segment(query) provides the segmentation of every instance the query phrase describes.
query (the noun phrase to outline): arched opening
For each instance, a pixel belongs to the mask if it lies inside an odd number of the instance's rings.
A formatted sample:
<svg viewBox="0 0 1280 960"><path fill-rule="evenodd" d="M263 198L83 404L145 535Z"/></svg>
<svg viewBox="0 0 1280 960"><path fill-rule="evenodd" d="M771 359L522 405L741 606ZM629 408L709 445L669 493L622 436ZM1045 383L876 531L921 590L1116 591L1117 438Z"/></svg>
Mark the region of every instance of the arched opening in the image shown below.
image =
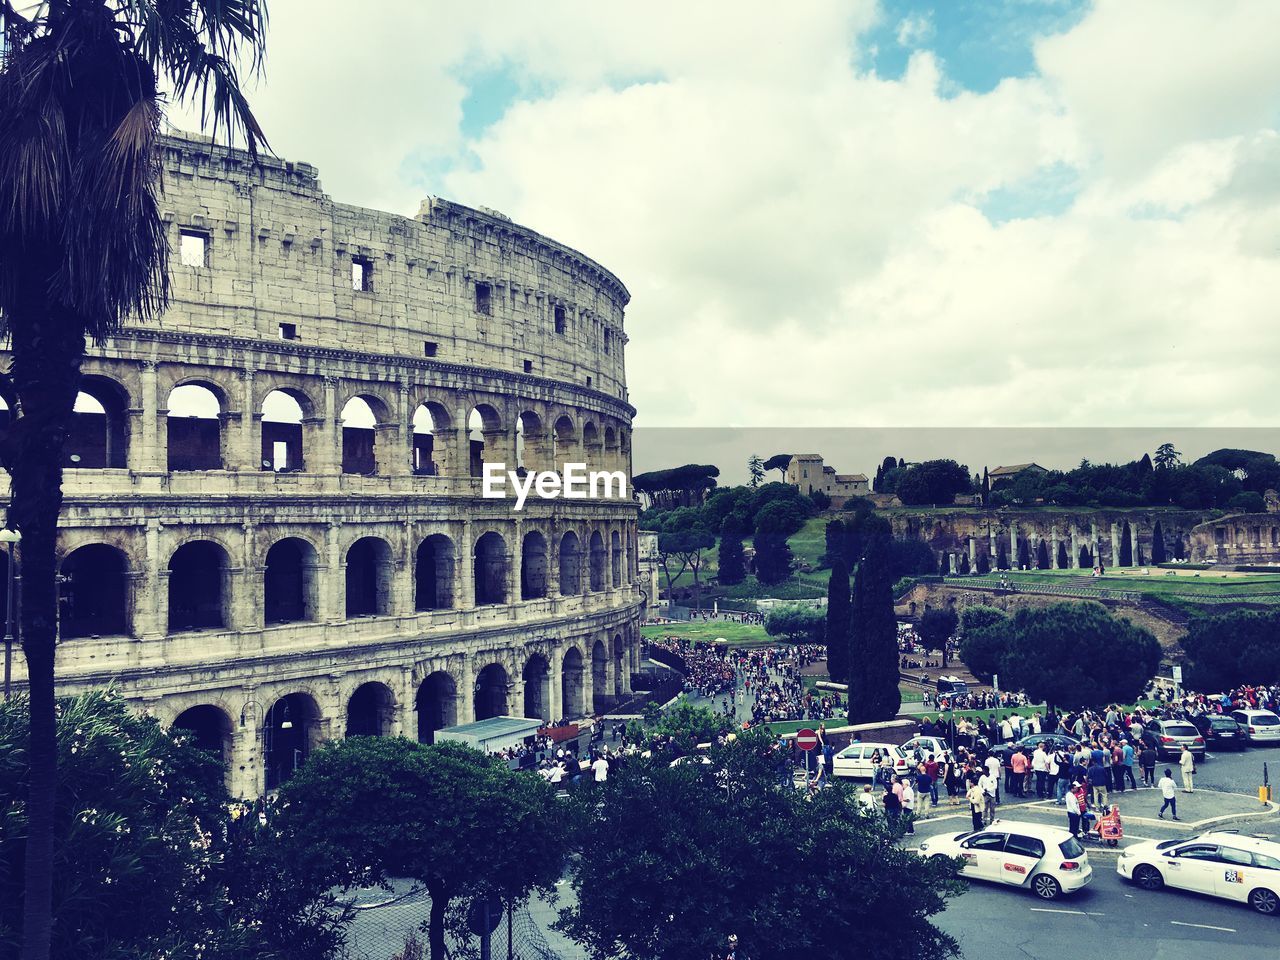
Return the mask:
<svg viewBox="0 0 1280 960"><path fill-rule="evenodd" d="M522 412L517 421L516 442L517 469L523 473L545 469L546 457L546 440L544 428L541 419L531 411Z"/></svg>
<svg viewBox="0 0 1280 960"><path fill-rule="evenodd" d="M499 664L493 663L484 667L477 676L474 703L476 721L507 715L507 698L509 685L507 671Z"/></svg>
<svg viewBox="0 0 1280 960"><path fill-rule="evenodd" d="M479 404L469 412L467 423L468 430L470 475L474 477L481 477L486 459L495 457L500 461L502 456L498 443L502 430L501 420L496 410L487 404Z"/></svg>
<svg viewBox="0 0 1280 960"><path fill-rule="evenodd" d="M617 634L613 638L611 645L614 668L613 673L613 692L616 699L620 700L624 695L624 687L623 680L626 675L626 669L624 661L624 647L621 635Z"/></svg>
<svg viewBox="0 0 1280 960"><path fill-rule="evenodd" d="M389 613L392 579L394 566L390 547L384 540L374 537L363 537L354 542L346 554L346 618L382 615Z"/></svg>
<svg viewBox="0 0 1280 960"><path fill-rule="evenodd" d="M605 586L605 576L606 554L603 538L599 531L593 531L590 538L589 562L590 570L590 589L594 592L602 591Z"/></svg>
<svg viewBox="0 0 1280 960"><path fill-rule="evenodd" d="M417 739L423 743L433 743L435 731L457 724L457 694L456 685L452 677L446 672L437 671L427 676L417 691L415 706L417 713Z"/></svg>
<svg viewBox="0 0 1280 960"><path fill-rule="evenodd" d="M303 405L304 396L295 390L272 390L264 399L261 408L261 469L277 472L297 472L305 469L303 434L303 421L306 415Z"/></svg>
<svg viewBox="0 0 1280 960"><path fill-rule="evenodd" d="M553 430L554 456L554 469L563 472L565 463L578 461L577 448L577 432L572 419L568 415L563 415L555 421Z"/></svg>
<svg viewBox="0 0 1280 960"><path fill-rule="evenodd" d="M341 412L342 434L342 473L347 474L372 475L377 472L376 430L378 421L372 405L365 397L355 396L346 402Z"/></svg>
<svg viewBox="0 0 1280 960"><path fill-rule="evenodd" d="M623 581L622 570L623 557L622 552L622 541L619 532L615 530L610 533L610 551L611 585L615 588L620 587Z"/></svg>
<svg viewBox="0 0 1280 960"><path fill-rule="evenodd" d="M269 548L265 560L264 583L264 623L269 624L313 621L317 619L318 601L317 550L303 538L291 537L278 541Z"/></svg>
<svg viewBox="0 0 1280 960"><path fill-rule="evenodd" d="M598 469L601 465L601 451L602 447L599 432L594 422L587 421L583 427L583 450L584 460L590 469Z"/></svg>
<svg viewBox="0 0 1280 960"><path fill-rule="evenodd" d="M601 712L607 709L611 701L611 689L608 679L609 656L604 641L597 639L592 648L592 682L593 708L595 712Z"/></svg>
<svg viewBox="0 0 1280 960"><path fill-rule="evenodd" d="M554 719L550 715L550 667L546 658L540 654L534 654L527 661L522 672L522 678L524 682L524 718L539 719L549 723Z"/></svg>
<svg viewBox="0 0 1280 960"><path fill-rule="evenodd" d="M370 736L379 737L389 735L392 729L395 706L394 697L389 687L379 682L367 682L358 687L349 699L347 707L346 736Z"/></svg>
<svg viewBox="0 0 1280 960"><path fill-rule="evenodd" d="M127 559L121 550L105 544L90 544L72 551L61 562L59 584L59 634L62 639L119 635L129 633L129 592Z"/></svg>
<svg viewBox="0 0 1280 960"><path fill-rule="evenodd" d="M437 443L437 439L445 436L449 422L447 413L441 405L433 402L419 404L414 413L412 423L412 470L415 475L424 476L435 476L444 472L444 456L447 444Z"/></svg>
<svg viewBox="0 0 1280 960"><path fill-rule="evenodd" d="M170 392L167 403L167 461L169 471L198 471L223 469L222 443L222 405L217 394L208 386L197 383L188 383L176 387Z"/></svg>
<svg viewBox="0 0 1280 960"><path fill-rule="evenodd" d="M547 596L548 551L545 537L537 531L531 531L523 537L521 553L521 599L526 600L543 598Z"/></svg>
<svg viewBox="0 0 1280 960"><path fill-rule="evenodd" d="M169 562L168 603L169 632L224 628L227 622L225 610L229 596L229 566L227 554L221 546L211 541L200 540L183 544L172 555Z"/></svg>
<svg viewBox="0 0 1280 960"><path fill-rule="evenodd" d="M582 569L583 553L581 543L575 532L569 531L562 536L559 553L559 591L561 596L572 596L582 592Z"/></svg>
<svg viewBox="0 0 1280 960"><path fill-rule="evenodd" d="M215 705L200 705L188 709L181 713L173 723L173 729L183 731L190 736L192 745L214 756L225 765L231 756L232 744L232 723L225 711Z"/></svg>
<svg viewBox="0 0 1280 960"><path fill-rule="evenodd" d="M417 547L415 563L415 610L451 609L454 605L453 588L455 557L454 543L444 534L435 534L425 538Z"/></svg>
<svg viewBox="0 0 1280 960"><path fill-rule="evenodd" d="M502 604L506 602L506 582L508 558L505 543L500 534L491 531L482 535L476 542L474 553L474 592L476 605Z"/></svg>
<svg viewBox="0 0 1280 960"><path fill-rule="evenodd" d="M321 732L319 707L309 694L299 692L290 694L276 701L268 712L264 733L264 765L266 776L266 787L268 791L276 789L301 767L313 749L318 746Z"/></svg>
<svg viewBox="0 0 1280 960"><path fill-rule="evenodd" d="M613 470L617 468L618 460L618 451L617 432L612 425L606 425L604 432L604 463L605 469Z"/></svg>
<svg viewBox="0 0 1280 960"><path fill-rule="evenodd" d="M575 646L565 652L562 664L561 689L563 709L566 720L584 716L584 664L582 654Z"/></svg>
<svg viewBox="0 0 1280 960"><path fill-rule="evenodd" d="M76 399L71 421L64 444L64 467L70 469L113 468L120 469L127 467L127 398L118 384L103 377L87 376L81 378L81 388Z"/></svg>

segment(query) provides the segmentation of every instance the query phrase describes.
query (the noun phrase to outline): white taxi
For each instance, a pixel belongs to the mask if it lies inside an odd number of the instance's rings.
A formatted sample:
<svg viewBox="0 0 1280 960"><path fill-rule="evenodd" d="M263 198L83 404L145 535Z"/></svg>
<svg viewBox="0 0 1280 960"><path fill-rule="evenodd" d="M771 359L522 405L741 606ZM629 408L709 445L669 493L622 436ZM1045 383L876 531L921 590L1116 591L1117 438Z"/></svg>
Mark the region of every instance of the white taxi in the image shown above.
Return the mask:
<svg viewBox="0 0 1280 960"><path fill-rule="evenodd" d="M883 758L886 754L892 759L892 773L902 776L914 767L914 761L897 745L882 743L856 742L834 754L831 771L834 776L873 780L881 767Z"/></svg>
<svg viewBox="0 0 1280 960"><path fill-rule="evenodd" d="M918 848L921 855L931 857L941 856L962 858L965 862L960 874L966 878L995 882L1030 890L1043 900L1052 900L1063 894L1078 891L1091 882L1092 870L1083 846L1069 831L1041 824L997 819L984 830L932 837L920 843Z"/></svg>
<svg viewBox="0 0 1280 960"><path fill-rule="evenodd" d="M1280 914L1280 843L1227 831L1216 831L1180 840L1148 841L1133 844L1121 850L1117 862L1117 872L1146 890L1155 891L1166 886L1249 904L1257 912L1267 915Z"/></svg>

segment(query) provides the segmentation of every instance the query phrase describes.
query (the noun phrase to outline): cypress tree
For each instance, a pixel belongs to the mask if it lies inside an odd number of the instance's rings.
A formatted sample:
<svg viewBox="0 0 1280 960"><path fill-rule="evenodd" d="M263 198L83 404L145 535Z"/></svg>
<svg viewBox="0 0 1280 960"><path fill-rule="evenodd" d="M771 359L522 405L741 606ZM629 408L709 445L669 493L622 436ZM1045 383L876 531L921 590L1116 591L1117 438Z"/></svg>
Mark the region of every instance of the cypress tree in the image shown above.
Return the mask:
<svg viewBox="0 0 1280 960"><path fill-rule="evenodd" d="M1167 554L1163 531L1160 521L1156 520L1153 527L1152 538L1151 561L1153 565L1158 565L1167 562Z"/></svg>
<svg viewBox="0 0 1280 960"><path fill-rule="evenodd" d="M844 558L837 556L832 560L831 575L828 585L825 635L826 639L828 673L833 681L843 683L848 681L850 652L851 588L848 568Z"/></svg>
<svg viewBox="0 0 1280 960"><path fill-rule="evenodd" d="M1133 567L1133 558L1131 538L1131 529L1128 521L1126 519L1122 526L1119 555L1116 565L1123 567Z"/></svg>
<svg viewBox="0 0 1280 960"><path fill-rule="evenodd" d="M1145 566L1146 562L1143 549L1141 543L1139 543L1137 549L1136 564L1140 567Z"/></svg>
<svg viewBox="0 0 1280 960"><path fill-rule="evenodd" d="M718 551L719 584L724 585L735 585L743 582L746 575L746 565L743 541L732 525L727 522L723 525Z"/></svg>
<svg viewBox="0 0 1280 960"><path fill-rule="evenodd" d="M1020 539L1018 545L1017 563L1018 569L1030 569L1031 565L1031 561L1028 541L1024 539Z"/></svg>
<svg viewBox="0 0 1280 960"><path fill-rule="evenodd" d="M940 555L939 566L939 576L947 576L950 572L950 554L944 550Z"/></svg>
<svg viewBox="0 0 1280 960"><path fill-rule="evenodd" d="M824 553L824 560L827 565L833 566L837 557L845 558L847 567L846 540L847 535L845 525L842 520L830 520L824 527L825 544Z"/></svg>
<svg viewBox="0 0 1280 960"><path fill-rule="evenodd" d="M884 469L882 464L877 466L872 486L873 491L880 492L882 486Z"/></svg>
<svg viewBox="0 0 1280 960"><path fill-rule="evenodd" d="M1002 541L997 548L997 570L1009 570L1009 564L1005 548Z"/></svg>
<svg viewBox="0 0 1280 960"><path fill-rule="evenodd" d="M1079 553L1079 559L1081 568L1092 568L1094 564L1091 552L1088 546L1081 546Z"/></svg>
<svg viewBox="0 0 1280 960"><path fill-rule="evenodd" d="M901 706L901 696L898 687L899 664L896 620L893 607L893 576L891 568L892 533L886 520L877 517L874 527L866 531L865 548L855 574L852 601L849 676L850 724L893 719Z"/></svg>
<svg viewBox="0 0 1280 960"><path fill-rule="evenodd" d="M1065 542L1060 541L1058 545L1057 557L1056 560L1058 569L1068 569L1070 565Z"/></svg>
<svg viewBox="0 0 1280 960"><path fill-rule="evenodd" d="M756 568L757 576L761 583L768 585L775 585L787 579L791 572L792 556L787 540L781 533L773 532L757 533L754 539Z"/></svg>
<svg viewBox="0 0 1280 960"><path fill-rule="evenodd" d="M977 553L976 560L976 572L980 575L985 575L990 572L990 558L986 551Z"/></svg>
<svg viewBox="0 0 1280 960"><path fill-rule="evenodd" d="M959 569L961 574L966 575L970 574L970 563L968 553L962 553L960 562L959 563Z"/></svg>
<svg viewBox="0 0 1280 960"><path fill-rule="evenodd" d="M1042 538L1037 545L1036 558L1036 565L1038 570L1046 570L1050 569L1050 561L1047 543Z"/></svg>
<svg viewBox="0 0 1280 960"><path fill-rule="evenodd" d="M988 469L984 466L981 489L982 499L983 504L987 505L989 501L990 489L990 485Z"/></svg>

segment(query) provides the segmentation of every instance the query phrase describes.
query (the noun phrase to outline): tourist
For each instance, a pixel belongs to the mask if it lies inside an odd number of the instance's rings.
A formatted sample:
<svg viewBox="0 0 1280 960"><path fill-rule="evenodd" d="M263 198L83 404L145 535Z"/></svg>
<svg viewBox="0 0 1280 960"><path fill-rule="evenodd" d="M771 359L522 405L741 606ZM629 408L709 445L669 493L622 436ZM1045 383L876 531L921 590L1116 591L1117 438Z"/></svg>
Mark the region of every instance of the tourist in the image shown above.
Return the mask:
<svg viewBox="0 0 1280 960"><path fill-rule="evenodd" d="M1167 809L1171 810L1173 820L1178 821L1176 802L1176 785L1173 779L1171 769L1166 768L1163 776L1157 785L1163 798L1163 802L1158 814L1159 819L1164 819L1164 811Z"/></svg>
<svg viewBox="0 0 1280 960"><path fill-rule="evenodd" d="M1183 792L1189 794L1193 792L1193 776L1195 772L1195 764L1194 757L1187 746L1184 743L1179 759L1179 763L1183 787Z"/></svg>
<svg viewBox="0 0 1280 960"><path fill-rule="evenodd" d="M971 812L972 826L975 831L983 829L985 821L986 801L986 794L984 789L980 784L979 780L975 779L969 783L966 793L966 798L969 803Z"/></svg>

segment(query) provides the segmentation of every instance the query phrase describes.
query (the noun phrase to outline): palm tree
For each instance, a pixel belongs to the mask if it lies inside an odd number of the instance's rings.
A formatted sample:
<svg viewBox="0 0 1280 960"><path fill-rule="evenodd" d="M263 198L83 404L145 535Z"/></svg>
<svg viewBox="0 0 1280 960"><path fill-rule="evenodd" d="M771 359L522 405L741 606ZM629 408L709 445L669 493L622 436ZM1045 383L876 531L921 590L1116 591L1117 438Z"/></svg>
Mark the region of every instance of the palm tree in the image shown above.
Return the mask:
<svg viewBox="0 0 1280 960"><path fill-rule="evenodd" d="M158 89L164 82L178 99L197 103L211 132L242 141L254 155L266 143L240 86L241 67L253 75L261 70L266 26L264 0L45 0L38 4L0 0L6 50L0 70L0 320L13 356L10 374L17 400L17 415L0 445L0 461L12 478L7 524L22 536L21 642L27 665L30 714L29 800L24 883L23 960L47 960L50 948L56 765L54 668L56 629L55 542L60 505L62 448L76 397L86 340L108 337L126 317L143 320L160 315L167 303L167 241L156 198L160 188L157 142L166 99Z"/></svg>

